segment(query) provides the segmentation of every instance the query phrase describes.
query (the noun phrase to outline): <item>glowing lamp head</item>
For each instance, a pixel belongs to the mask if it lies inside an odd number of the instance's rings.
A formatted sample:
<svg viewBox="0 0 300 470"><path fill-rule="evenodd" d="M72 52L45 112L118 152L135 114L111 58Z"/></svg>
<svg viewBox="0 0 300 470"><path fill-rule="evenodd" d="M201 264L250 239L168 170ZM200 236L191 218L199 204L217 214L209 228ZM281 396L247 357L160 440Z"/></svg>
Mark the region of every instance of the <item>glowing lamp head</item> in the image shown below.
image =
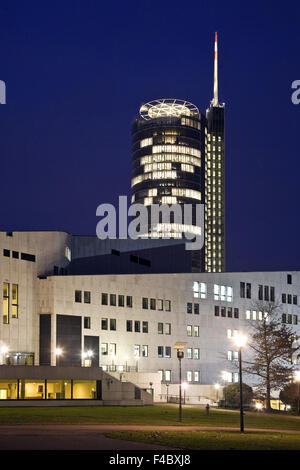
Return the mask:
<svg viewBox="0 0 300 470"><path fill-rule="evenodd" d="M6 346L2 346L1 351L2 354L6 354L8 351L8 347Z"/></svg>
<svg viewBox="0 0 300 470"><path fill-rule="evenodd" d="M235 342L239 349L240 348L241 348L245 346L247 342L247 340L246 336L242 335L238 335L234 338L235 340Z"/></svg>
<svg viewBox="0 0 300 470"><path fill-rule="evenodd" d="M183 382L182 385L183 389L187 389L188 385L188 383L187 382Z"/></svg>
<svg viewBox="0 0 300 470"><path fill-rule="evenodd" d="M300 370L296 371L295 370L294 377L296 382L300 382Z"/></svg>
<svg viewBox="0 0 300 470"><path fill-rule="evenodd" d="M217 382L214 386L216 390L219 390L220 388L220 386Z"/></svg>
<svg viewBox="0 0 300 470"><path fill-rule="evenodd" d="M263 406L262 403L257 402L256 405L255 405L258 410L261 410Z"/></svg>
<svg viewBox="0 0 300 470"><path fill-rule="evenodd" d="M55 352L56 356L58 356L62 355L63 352L61 348L56 348Z"/></svg>

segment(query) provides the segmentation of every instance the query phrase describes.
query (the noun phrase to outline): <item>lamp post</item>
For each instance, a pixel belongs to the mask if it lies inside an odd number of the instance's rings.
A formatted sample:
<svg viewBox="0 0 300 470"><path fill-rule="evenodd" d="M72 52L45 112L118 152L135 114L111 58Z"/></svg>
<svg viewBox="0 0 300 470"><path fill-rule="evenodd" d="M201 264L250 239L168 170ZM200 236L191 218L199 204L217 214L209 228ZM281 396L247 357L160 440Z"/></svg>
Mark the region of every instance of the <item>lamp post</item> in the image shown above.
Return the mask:
<svg viewBox="0 0 300 470"><path fill-rule="evenodd" d="M246 342L246 337L241 335L237 335L235 338L236 344L238 348L239 368L239 375L240 395L240 432L244 433L244 422L243 403L243 399L242 378L242 347L245 346Z"/></svg>
<svg viewBox="0 0 300 470"><path fill-rule="evenodd" d="M182 387L184 391L184 398L183 403L186 404L186 390L188 386L187 382L183 382L182 385Z"/></svg>
<svg viewBox="0 0 300 470"><path fill-rule="evenodd" d="M174 344L174 349L177 350L177 357L179 361L179 420L181 423L182 419L182 386L181 367L181 361L184 357L184 354L183 350L185 346L188 343L184 342L178 342Z"/></svg>
<svg viewBox="0 0 300 470"><path fill-rule="evenodd" d="M224 395L224 405L226 409L226 387L228 375L227 371L223 371L222 373L222 377L224 385L223 393Z"/></svg>
<svg viewBox="0 0 300 470"><path fill-rule="evenodd" d="M295 381L296 381L298 385L297 390L297 412L299 416L300 414L300 371L296 371L295 374Z"/></svg>
<svg viewBox="0 0 300 470"><path fill-rule="evenodd" d="M168 393L169 385L167 382L166 386L167 390L167 398L166 396L167 400L167 404L169 400L168 399Z"/></svg>

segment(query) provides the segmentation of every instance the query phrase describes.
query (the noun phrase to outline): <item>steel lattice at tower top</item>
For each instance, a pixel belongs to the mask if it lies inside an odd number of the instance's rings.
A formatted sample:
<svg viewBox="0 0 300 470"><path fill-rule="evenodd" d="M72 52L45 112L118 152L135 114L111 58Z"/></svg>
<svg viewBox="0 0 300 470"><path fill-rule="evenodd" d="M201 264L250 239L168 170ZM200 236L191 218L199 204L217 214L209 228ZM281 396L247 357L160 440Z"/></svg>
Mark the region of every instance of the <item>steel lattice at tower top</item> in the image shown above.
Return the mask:
<svg viewBox="0 0 300 470"><path fill-rule="evenodd" d="M214 97L205 116L200 113L198 108L188 101L176 99L158 99L141 105L139 116L134 121L132 127L132 202L150 206L154 204L180 205L187 204L204 204L205 218L204 227L204 247L200 250L195 250L192 255L192 271L225 272L225 161L224 104L218 103L217 35L215 36L214 85ZM196 222L194 218L192 224L196 227ZM168 226L164 233L168 236ZM170 237L175 236L169 232Z"/></svg>

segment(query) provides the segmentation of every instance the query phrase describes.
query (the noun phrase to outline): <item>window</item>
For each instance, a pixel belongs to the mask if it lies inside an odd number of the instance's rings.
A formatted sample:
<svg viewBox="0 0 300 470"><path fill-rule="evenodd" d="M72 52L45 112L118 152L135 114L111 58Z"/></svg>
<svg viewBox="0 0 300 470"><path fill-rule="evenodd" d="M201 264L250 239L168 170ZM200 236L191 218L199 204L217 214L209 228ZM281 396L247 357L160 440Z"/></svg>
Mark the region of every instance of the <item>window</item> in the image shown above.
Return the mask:
<svg viewBox="0 0 300 470"><path fill-rule="evenodd" d="M220 310L219 306L215 306L214 309L214 314L217 318L220 314Z"/></svg>
<svg viewBox="0 0 300 470"><path fill-rule="evenodd" d="M232 318L232 307L228 307L230 308L227 308L227 316L228 318Z"/></svg>
<svg viewBox="0 0 300 470"><path fill-rule="evenodd" d="M235 372L234 375L234 383L238 383L239 381L239 374Z"/></svg>
<svg viewBox="0 0 300 470"><path fill-rule="evenodd" d="M110 305L112 306L116 306L116 294L110 294Z"/></svg>
<svg viewBox="0 0 300 470"><path fill-rule="evenodd" d="M275 287L271 286L270 289L270 301L274 302L275 300Z"/></svg>
<svg viewBox="0 0 300 470"><path fill-rule="evenodd" d="M9 283L3 283L3 324L8 324L9 322Z"/></svg>
<svg viewBox="0 0 300 470"><path fill-rule="evenodd" d="M231 329L227 329L227 338L231 338L232 336L232 330Z"/></svg>
<svg viewBox="0 0 300 470"><path fill-rule="evenodd" d="M108 330L108 319L106 318L102 318L101 321L101 329L104 330Z"/></svg>
<svg viewBox="0 0 300 470"><path fill-rule="evenodd" d="M82 291L78 290L75 290L75 302L80 303L82 302Z"/></svg>
<svg viewBox="0 0 300 470"><path fill-rule="evenodd" d="M194 314L199 314L199 305L200 304L196 303L194 305Z"/></svg>
<svg viewBox="0 0 300 470"><path fill-rule="evenodd" d="M293 324L296 325L298 324L298 316L297 315L293 315Z"/></svg>
<svg viewBox="0 0 300 470"><path fill-rule="evenodd" d="M12 318L18 318L18 285L16 284L12 284Z"/></svg>
<svg viewBox="0 0 300 470"><path fill-rule="evenodd" d="M250 310L246 310L246 319L249 320L251 319L251 314Z"/></svg>
<svg viewBox="0 0 300 470"><path fill-rule="evenodd" d="M108 344L106 343L101 343L101 355L108 355Z"/></svg>
<svg viewBox="0 0 300 470"><path fill-rule="evenodd" d="M193 289L194 297L196 298L200 298L205 299L207 295L207 287L206 283L194 281L193 285Z"/></svg>
<svg viewBox="0 0 300 470"><path fill-rule="evenodd" d="M140 321L134 321L134 331L136 332L140 332Z"/></svg>
<svg viewBox="0 0 300 470"><path fill-rule="evenodd" d="M159 375L160 379L160 381L163 381L163 370L158 370Z"/></svg>
<svg viewBox="0 0 300 470"><path fill-rule="evenodd" d="M86 303L90 304L91 302L91 293L88 291L84 291L84 303Z"/></svg>
<svg viewBox="0 0 300 470"><path fill-rule="evenodd" d="M86 329L90 329L91 327L91 318L89 317L84 317L84 328Z"/></svg>
<svg viewBox="0 0 300 470"><path fill-rule="evenodd" d="M192 335L192 325L187 325L187 336L191 337Z"/></svg>
<svg viewBox="0 0 300 470"><path fill-rule="evenodd" d="M134 355L135 359L136 357L140 357L140 345L134 345Z"/></svg>
<svg viewBox="0 0 300 470"><path fill-rule="evenodd" d="M142 308L144 309L148 309L148 298L142 298Z"/></svg>
<svg viewBox="0 0 300 470"><path fill-rule="evenodd" d="M128 308L132 308L132 296L126 296L126 305Z"/></svg>
<svg viewBox="0 0 300 470"><path fill-rule="evenodd" d="M239 318L239 309L238 308L234 308L234 318L237 319Z"/></svg>
<svg viewBox="0 0 300 470"><path fill-rule="evenodd" d="M192 359L192 348L187 348L187 359Z"/></svg>
<svg viewBox="0 0 300 470"><path fill-rule="evenodd" d="M286 303L286 295L284 292L282 295L282 303Z"/></svg>
<svg viewBox="0 0 300 470"><path fill-rule="evenodd" d="M171 325L170 323L166 323L165 326L165 333L166 335L170 335L171 333Z"/></svg>
<svg viewBox="0 0 300 470"><path fill-rule="evenodd" d="M258 298L259 300L263 300L263 287L264 286L260 285L258 287Z"/></svg>
<svg viewBox="0 0 300 470"><path fill-rule="evenodd" d="M200 382L200 372L198 371L194 371L194 381L196 382Z"/></svg>
<svg viewBox="0 0 300 470"><path fill-rule="evenodd" d="M158 323L158 334L163 334L163 323Z"/></svg>
<svg viewBox="0 0 300 470"><path fill-rule="evenodd" d="M297 305L297 295L293 295L293 304L296 305Z"/></svg>
<svg viewBox="0 0 300 470"><path fill-rule="evenodd" d="M164 310L163 309L163 301L162 299L158 299L157 302L157 309L160 311Z"/></svg>
<svg viewBox="0 0 300 470"><path fill-rule="evenodd" d="M171 301L169 300L165 300L165 311L171 311Z"/></svg>
<svg viewBox="0 0 300 470"><path fill-rule="evenodd" d="M112 331L116 331L116 319L110 319L110 330Z"/></svg>
<svg viewBox="0 0 300 470"><path fill-rule="evenodd" d="M156 310L156 299L151 298L150 301L150 309L152 310Z"/></svg>
<svg viewBox="0 0 300 470"><path fill-rule="evenodd" d="M162 358L163 356L163 346L158 346L158 358Z"/></svg>
<svg viewBox="0 0 300 470"><path fill-rule="evenodd" d="M101 298L101 304L104 305L108 305L108 294L106 293L102 293Z"/></svg>
<svg viewBox="0 0 300 470"><path fill-rule="evenodd" d="M126 331L131 332L132 332L132 320L127 320L126 323Z"/></svg>
<svg viewBox="0 0 300 470"><path fill-rule="evenodd" d="M148 333L148 321L143 321L142 324L142 332L144 333Z"/></svg>
<svg viewBox="0 0 300 470"><path fill-rule="evenodd" d="M188 314L192 314L192 303L187 303L187 312Z"/></svg>
<svg viewBox="0 0 300 470"><path fill-rule="evenodd" d="M187 382L192 382L192 375L193 377L192 371L187 371Z"/></svg>
<svg viewBox="0 0 300 470"><path fill-rule="evenodd" d="M199 348L194 348L194 359L199 359Z"/></svg>
<svg viewBox="0 0 300 470"><path fill-rule="evenodd" d="M227 359L230 361L232 361L232 351L228 351L227 354Z"/></svg>
<svg viewBox="0 0 300 470"><path fill-rule="evenodd" d="M288 294L287 298L288 304L292 304L292 295L290 294Z"/></svg>
<svg viewBox="0 0 300 470"><path fill-rule="evenodd" d="M291 274L287 274L287 284L292 284L292 275Z"/></svg>
<svg viewBox="0 0 300 470"><path fill-rule="evenodd" d="M171 358L171 348L170 346L166 346L165 349L165 357L167 358Z"/></svg>
<svg viewBox="0 0 300 470"><path fill-rule="evenodd" d="M118 295L118 306L120 307L124 307L125 303L124 302L124 295Z"/></svg>
<svg viewBox="0 0 300 470"><path fill-rule="evenodd" d="M15 251L12 251L12 257L15 259L19 259L19 252Z"/></svg>
<svg viewBox="0 0 300 470"><path fill-rule="evenodd" d="M199 326L194 326L193 329L194 333L194 337L199 337Z"/></svg>
<svg viewBox="0 0 300 470"><path fill-rule="evenodd" d="M264 286L264 300L269 301L269 286Z"/></svg>
<svg viewBox="0 0 300 470"><path fill-rule="evenodd" d="M221 307L221 317L226 317L226 307Z"/></svg>
<svg viewBox="0 0 300 470"><path fill-rule="evenodd" d="M142 348L142 357L148 357L148 345L143 345Z"/></svg>
<svg viewBox="0 0 300 470"><path fill-rule="evenodd" d="M247 283L246 286L246 297L249 299L251 299L251 283Z"/></svg>
<svg viewBox="0 0 300 470"><path fill-rule="evenodd" d="M109 347L109 351L110 355L111 355L115 356L116 354L116 343L110 343Z"/></svg>
<svg viewBox="0 0 300 470"><path fill-rule="evenodd" d="M240 296L241 298L245 298L245 284L244 282L240 282Z"/></svg>
<svg viewBox="0 0 300 470"><path fill-rule="evenodd" d="M218 300L230 302L232 301L233 294L233 290L231 286L216 285L215 283L214 288L214 300Z"/></svg>
<svg viewBox="0 0 300 470"><path fill-rule="evenodd" d="M282 314L282 323L286 323L287 321L287 315L286 314Z"/></svg>
<svg viewBox="0 0 300 470"><path fill-rule="evenodd" d="M3 256L8 257L10 257L10 250L4 249L3 250Z"/></svg>
<svg viewBox="0 0 300 470"><path fill-rule="evenodd" d="M238 351L234 351L233 354L233 359L234 361L238 360Z"/></svg>
<svg viewBox="0 0 300 470"><path fill-rule="evenodd" d="M165 370L165 381L169 382L170 380L171 382L171 370Z"/></svg>
<svg viewBox="0 0 300 470"><path fill-rule="evenodd" d="M292 315L290 314L288 314L288 324L292 324Z"/></svg>

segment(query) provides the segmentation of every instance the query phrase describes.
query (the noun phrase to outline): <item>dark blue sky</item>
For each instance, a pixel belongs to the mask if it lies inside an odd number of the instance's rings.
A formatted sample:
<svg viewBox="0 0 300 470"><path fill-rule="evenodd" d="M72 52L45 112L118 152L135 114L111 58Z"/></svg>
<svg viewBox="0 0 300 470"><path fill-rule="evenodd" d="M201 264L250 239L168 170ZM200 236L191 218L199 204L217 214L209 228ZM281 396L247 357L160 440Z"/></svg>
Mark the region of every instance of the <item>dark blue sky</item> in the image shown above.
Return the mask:
<svg viewBox="0 0 300 470"><path fill-rule="evenodd" d="M227 267L230 271L241 270L300 269L299 241L300 237L299 191L300 155L300 105L296 106L291 103L291 82L300 78L300 7L298 2L255 1L250 2L189 0L185 2L175 0L103 1L0 1L0 39L1 67L0 78L7 84L7 105L0 107L1 136L0 141L1 162L0 209L1 230L26 229L59 229L78 234L95 234L96 208L101 202L117 203L117 195L129 194L130 176L130 124L141 103L163 97L186 99L196 104L204 114L212 96L214 30L219 33L219 98L226 103Z"/></svg>

